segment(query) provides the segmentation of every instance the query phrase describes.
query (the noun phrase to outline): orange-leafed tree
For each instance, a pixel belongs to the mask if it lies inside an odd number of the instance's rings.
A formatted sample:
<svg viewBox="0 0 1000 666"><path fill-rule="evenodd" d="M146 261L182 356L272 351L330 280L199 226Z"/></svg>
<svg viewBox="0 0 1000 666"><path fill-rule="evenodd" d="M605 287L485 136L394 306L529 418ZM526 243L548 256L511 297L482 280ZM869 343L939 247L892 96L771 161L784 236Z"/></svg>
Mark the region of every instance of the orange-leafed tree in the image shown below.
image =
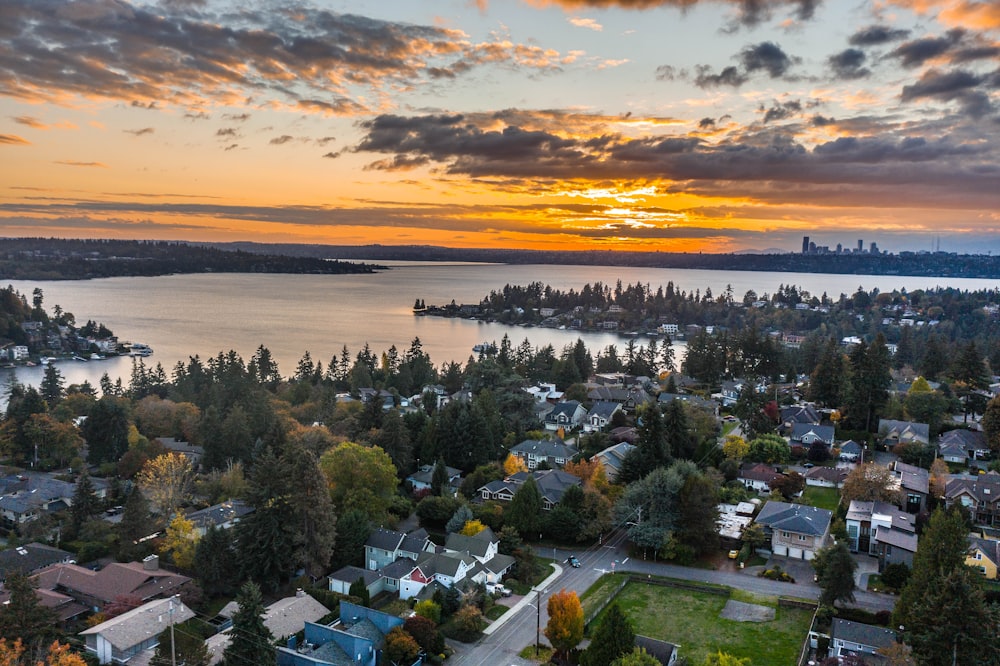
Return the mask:
<svg viewBox="0 0 1000 666"><path fill-rule="evenodd" d="M86 661L80 656L70 651L70 646L54 641L48 649L45 661L35 661L33 666L86 666ZM4 638L0 638L0 666L31 666L31 662L24 655L25 647L19 638L11 642Z"/></svg>
<svg viewBox="0 0 1000 666"><path fill-rule="evenodd" d="M559 655L564 655L577 646L583 638L584 630L584 617L580 600L575 592L563 589L549 597L547 608L549 615L549 620L544 631L552 646Z"/></svg>
<svg viewBox="0 0 1000 666"><path fill-rule="evenodd" d="M504 472L506 476L510 476L519 472L523 472L527 471L527 467L523 459L510 452L504 461L503 466Z"/></svg>

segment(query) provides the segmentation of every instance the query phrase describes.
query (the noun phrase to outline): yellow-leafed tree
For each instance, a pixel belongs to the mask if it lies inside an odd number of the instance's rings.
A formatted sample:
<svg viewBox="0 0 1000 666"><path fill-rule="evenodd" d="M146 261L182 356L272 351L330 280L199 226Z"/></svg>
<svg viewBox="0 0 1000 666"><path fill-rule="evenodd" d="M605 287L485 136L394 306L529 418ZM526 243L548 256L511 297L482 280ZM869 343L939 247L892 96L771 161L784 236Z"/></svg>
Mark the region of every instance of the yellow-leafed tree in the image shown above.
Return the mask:
<svg viewBox="0 0 1000 666"><path fill-rule="evenodd" d="M503 464L504 473L508 476L521 472L527 471L527 467L524 461L519 457L511 453L509 453Z"/></svg>
<svg viewBox="0 0 1000 666"><path fill-rule="evenodd" d="M580 600L575 592L563 589L549 597L547 608L549 617L544 633L558 654L564 655L577 646L583 638L584 630L584 617Z"/></svg>
<svg viewBox="0 0 1000 666"><path fill-rule="evenodd" d="M466 536L475 536L485 529L485 525L479 520L471 520L467 521L459 533Z"/></svg>
<svg viewBox="0 0 1000 666"><path fill-rule="evenodd" d="M161 516L172 516L187 498L193 476L193 472L190 462L185 456L175 453L167 453L148 461L137 477L139 485L145 495L157 509Z"/></svg>
<svg viewBox="0 0 1000 666"><path fill-rule="evenodd" d="M189 570L193 567L195 553L199 537L194 527L194 523L178 512L167 527L165 538L160 548L161 554L168 553L176 566L182 569Z"/></svg>

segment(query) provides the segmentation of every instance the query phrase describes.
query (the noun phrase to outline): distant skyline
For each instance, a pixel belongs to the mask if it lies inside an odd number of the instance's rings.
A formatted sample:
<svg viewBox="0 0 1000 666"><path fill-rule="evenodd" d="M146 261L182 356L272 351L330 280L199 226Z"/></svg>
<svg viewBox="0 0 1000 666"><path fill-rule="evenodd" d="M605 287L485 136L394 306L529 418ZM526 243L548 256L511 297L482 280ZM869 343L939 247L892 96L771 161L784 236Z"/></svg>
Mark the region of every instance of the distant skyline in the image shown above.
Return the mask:
<svg viewBox="0 0 1000 666"><path fill-rule="evenodd" d="M797 253L805 235L818 245L852 247L859 237L891 253L939 250L966 253L1000 252L1000 3L986 0L332 0L240 3L211 0L5 0L0 13L0 235L347 244L424 244L467 247L735 252L773 248Z"/></svg>

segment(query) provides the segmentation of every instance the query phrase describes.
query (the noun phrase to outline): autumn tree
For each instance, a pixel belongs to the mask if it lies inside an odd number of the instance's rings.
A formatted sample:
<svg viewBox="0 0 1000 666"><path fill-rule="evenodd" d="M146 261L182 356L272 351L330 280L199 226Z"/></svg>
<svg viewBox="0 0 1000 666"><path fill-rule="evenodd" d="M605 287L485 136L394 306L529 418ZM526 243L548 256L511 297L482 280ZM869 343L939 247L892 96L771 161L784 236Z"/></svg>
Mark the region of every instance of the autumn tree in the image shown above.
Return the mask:
<svg viewBox="0 0 1000 666"><path fill-rule="evenodd" d="M932 496L940 499L944 498L946 487L950 478L950 472L947 464L942 458L936 458L932 463L930 468L929 485L929 491Z"/></svg>
<svg viewBox="0 0 1000 666"><path fill-rule="evenodd" d="M895 503L899 492L894 488L895 478L892 472L886 467L874 462L869 462L855 467L846 477L841 493L841 501L847 506L852 500L867 501L879 501L891 503Z"/></svg>
<svg viewBox="0 0 1000 666"><path fill-rule="evenodd" d="M414 662L420 650L420 646L414 638L401 627L397 626L390 630L385 637L384 657L392 664L410 664Z"/></svg>
<svg viewBox="0 0 1000 666"><path fill-rule="evenodd" d="M582 607L576 592L563 590L550 595L547 605L549 619L544 632L558 655L564 655L577 646L583 638L584 626L584 617Z"/></svg>
<svg viewBox="0 0 1000 666"><path fill-rule="evenodd" d="M730 434L725 436L723 444L723 454L730 460L740 461L748 456L750 448L746 440L738 435L734 435Z"/></svg>
<svg viewBox="0 0 1000 666"><path fill-rule="evenodd" d="M272 642L274 638L270 631L264 623L265 610L260 589L255 582L247 582L241 589L236 600L238 608L232 619L233 621L230 642L223 655L225 666L245 666L250 663L259 666L274 666L276 661L275 651Z"/></svg>
<svg viewBox="0 0 1000 666"><path fill-rule="evenodd" d="M636 647L629 652L610 662L610 666L661 666L661 662L657 658L650 654L643 648Z"/></svg>
<svg viewBox="0 0 1000 666"><path fill-rule="evenodd" d="M138 485L154 506L159 514L164 517L173 515L182 504L188 499L190 486L193 479L193 470L187 457L181 454L171 452L159 456L147 462L137 477Z"/></svg>
<svg viewBox="0 0 1000 666"><path fill-rule="evenodd" d="M183 570L191 570L194 563L197 545L199 538L193 523L178 512L167 526L166 533L160 548L160 554L168 554L175 565Z"/></svg>
<svg viewBox="0 0 1000 666"><path fill-rule="evenodd" d="M762 462L773 464L782 463L788 460L790 453L788 442L778 435L766 433L752 439L749 444L749 451L746 457L751 461Z"/></svg>
<svg viewBox="0 0 1000 666"><path fill-rule="evenodd" d="M437 655L443 653L445 645L444 638L438 629L435 621L419 614L413 614L404 621L403 629L416 640L421 649L432 655Z"/></svg>
<svg viewBox="0 0 1000 666"><path fill-rule="evenodd" d="M353 442L344 442L324 452L319 462L328 483L337 514L354 507L364 511L373 522L383 522L397 486L397 471L388 455L380 447L366 447Z"/></svg>
<svg viewBox="0 0 1000 666"><path fill-rule="evenodd" d="M27 662L23 661L26 648L19 638L8 642L8 638L0 638L0 666L28 666L33 662L37 666L86 666L87 662L80 656L70 650L70 646L55 641L44 650L46 652L44 662L38 659Z"/></svg>
<svg viewBox="0 0 1000 666"><path fill-rule="evenodd" d="M475 536L485 529L485 526L480 520L473 520L467 521L459 533L465 536Z"/></svg>
<svg viewBox="0 0 1000 666"><path fill-rule="evenodd" d="M525 463L523 459L517 456L509 452L503 463L503 469L506 476L511 476L519 472L524 472L528 471Z"/></svg>
<svg viewBox="0 0 1000 666"><path fill-rule="evenodd" d="M631 651L634 646L635 633L632 624L622 611L616 602L612 602L603 615L592 633L590 644L583 653L581 659L582 666L601 666L609 664L619 657Z"/></svg>

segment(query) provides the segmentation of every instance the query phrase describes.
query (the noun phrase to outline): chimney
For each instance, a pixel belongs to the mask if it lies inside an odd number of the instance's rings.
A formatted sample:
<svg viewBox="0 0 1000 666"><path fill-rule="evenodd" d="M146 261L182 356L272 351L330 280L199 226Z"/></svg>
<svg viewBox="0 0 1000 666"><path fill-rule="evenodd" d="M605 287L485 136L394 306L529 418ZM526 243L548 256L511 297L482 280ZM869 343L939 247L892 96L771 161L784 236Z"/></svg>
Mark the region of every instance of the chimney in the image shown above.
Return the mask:
<svg viewBox="0 0 1000 666"><path fill-rule="evenodd" d="M306 595L302 588L297 588L296 591L296 597L300 598L306 596Z"/></svg>
<svg viewBox="0 0 1000 666"><path fill-rule="evenodd" d="M143 569L149 571L155 571L159 569L159 564L158 555L152 554L142 559Z"/></svg>

